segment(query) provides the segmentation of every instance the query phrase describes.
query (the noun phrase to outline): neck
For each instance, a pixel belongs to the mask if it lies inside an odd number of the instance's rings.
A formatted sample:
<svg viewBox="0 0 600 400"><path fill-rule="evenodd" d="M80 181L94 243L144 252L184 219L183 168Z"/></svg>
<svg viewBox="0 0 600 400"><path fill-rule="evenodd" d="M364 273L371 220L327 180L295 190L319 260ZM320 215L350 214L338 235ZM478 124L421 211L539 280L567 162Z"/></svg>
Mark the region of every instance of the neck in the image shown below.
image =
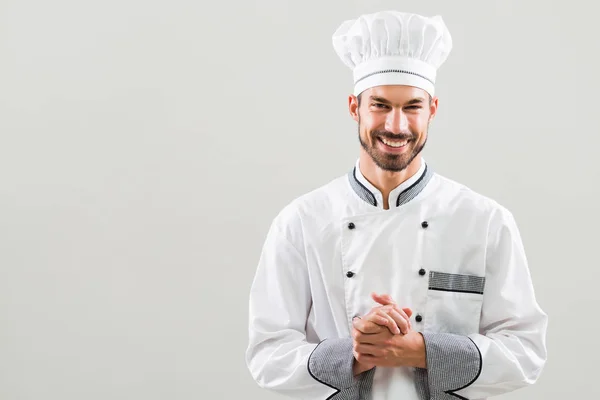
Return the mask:
<svg viewBox="0 0 600 400"><path fill-rule="evenodd" d="M370 183L380 191L383 197L384 209L389 209L389 204L388 200L390 192L415 174L416 174L421 166L421 155L418 155L404 170L396 172L383 170L377 166L369 155L361 148L359 159L361 173Z"/></svg>

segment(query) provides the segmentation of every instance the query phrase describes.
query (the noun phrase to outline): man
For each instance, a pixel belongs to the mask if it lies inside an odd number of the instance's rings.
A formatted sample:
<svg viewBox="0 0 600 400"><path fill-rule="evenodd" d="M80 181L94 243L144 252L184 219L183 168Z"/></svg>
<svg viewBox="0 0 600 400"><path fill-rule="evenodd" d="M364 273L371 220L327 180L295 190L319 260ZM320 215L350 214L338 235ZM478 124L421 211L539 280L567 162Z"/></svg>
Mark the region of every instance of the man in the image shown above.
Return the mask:
<svg viewBox="0 0 600 400"><path fill-rule="evenodd" d="M349 112L359 125L360 155L349 175L340 177L290 203L277 215L268 232L250 294L249 344L245 358L251 373L260 386L291 397L303 399L484 399L535 383L545 365L547 317L536 301L523 246L513 215L496 202L433 172L421 155L440 100L433 94L436 71L449 55L453 42L441 18L394 12L380 12L344 22L333 36L335 51L354 73L354 92L349 98Z"/></svg>

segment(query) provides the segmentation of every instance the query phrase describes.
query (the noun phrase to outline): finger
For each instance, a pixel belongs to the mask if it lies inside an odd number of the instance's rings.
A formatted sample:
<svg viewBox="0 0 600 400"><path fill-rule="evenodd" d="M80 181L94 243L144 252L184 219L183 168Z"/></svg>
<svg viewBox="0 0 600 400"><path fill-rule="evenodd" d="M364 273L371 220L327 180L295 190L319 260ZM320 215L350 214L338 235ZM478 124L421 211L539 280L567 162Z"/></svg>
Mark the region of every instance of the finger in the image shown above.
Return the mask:
<svg viewBox="0 0 600 400"><path fill-rule="evenodd" d="M392 309L396 309L398 310L400 309L397 305L393 304L388 304L386 305L380 305L372 307L371 312L374 312L378 310L388 311Z"/></svg>
<svg viewBox="0 0 600 400"><path fill-rule="evenodd" d="M398 311L401 309L396 305L381 305L373 307L370 311L370 313L374 313L383 312L387 314L388 313L392 310L396 310Z"/></svg>
<svg viewBox="0 0 600 400"><path fill-rule="evenodd" d="M353 322L353 326L357 333L364 334L372 334L380 332L386 328L387 319L380 317L375 323L371 320L366 318L360 319L355 319ZM373 315L371 319L376 319Z"/></svg>
<svg viewBox="0 0 600 400"><path fill-rule="evenodd" d="M369 322L382 326L388 326L389 322L389 318L388 317L384 311L377 308L376 308L372 310L371 310L367 315L362 318L362 321Z"/></svg>
<svg viewBox="0 0 600 400"><path fill-rule="evenodd" d="M382 349L372 344L359 343L354 345L354 351L357 353L364 355L368 355L377 357L382 355Z"/></svg>
<svg viewBox="0 0 600 400"><path fill-rule="evenodd" d="M407 321L409 331L412 327L410 319L410 315L412 315L412 311L410 309L406 308L404 309L396 308L395 311ZM409 314L408 314L404 311L407 310L411 313Z"/></svg>
<svg viewBox="0 0 600 400"><path fill-rule="evenodd" d="M394 305L396 304L394 300L392 299L390 295L386 294L380 295L376 293L372 293L371 296L374 301L382 305Z"/></svg>
<svg viewBox="0 0 600 400"><path fill-rule="evenodd" d="M378 309L365 316L365 320L375 323L382 328L387 328L390 332L395 333L400 333L400 331L392 317L386 312L382 310ZM368 333L373 333L380 332L381 329L376 331L373 329Z"/></svg>
<svg viewBox="0 0 600 400"><path fill-rule="evenodd" d="M407 331L403 331L400 325L405 323L399 323L397 319L397 314L406 320L406 324L409 330L411 329L411 325L410 318L401 308L396 305L388 305L384 306L378 306L373 308L371 312L382 311L387 314L391 315L395 320L398 326L404 335Z"/></svg>
<svg viewBox="0 0 600 400"><path fill-rule="evenodd" d="M389 330L392 334L400 334L401 332L399 327L394 319L390 314L391 310L387 312L386 312L382 310L378 310L376 314L377 315L385 318L386 320L386 324L385 324Z"/></svg>
<svg viewBox="0 0 600 400"><path fill-rule="evenodd" d="M395 322L387 313L380 309L376 309L361 319L353 321L353 325L356 329L365 334L371 334L378 333L387 328L393 334L399 334L400 331Z"/></svg>
<svg viewBox="0 0 600 400"><path fill-rule="evenodd" d="M409 319L409 326L410 324L410 317L414 314L410 308L400 308L390 296L386 294L380 295L375 293L370 294L374 300L382 306L373 307L372 310L379 308L377 307L383 308L387 311L387 307L394 307L402 316L403 311Z"/></svg>
<svg viewBox="0 0 600 400"><path fill-rule="evenodd" d="M403 308L396 307L395 309L394 307L394 312L401 316L406 322L406 324L409 330L412 329L412 325L410 322L410 316L405 313ZM402 332L404 334L409 333L404 331L400 325L399 323L398 326ZM395 319L398 317L394 314L390 313L394 318Z"/></svg>
<svg viewBox="0 0 600 400"><path fill-rule="evenodd" d="M388 341L396 335L391 333L387 328L382 328L382 331L378 333L366 334L359 332L353 335L353 343L368 344L376 345L378 346L385 345Z"/></svg>
<svg viewBox="0 0 600 400"><path fill-rule="evenodd" d="M363 329L368 332L363 332L355 328L352 329L351 335L354 340L358 342L362 342L369 343L373 342L372 336L373 337L385 331L388 335L392 335L387 328L388 327L384 327L374 324Z"/></svg>
<svg viewBox="0 0 600 400"><path fill-rule="evenodd" d="M403 311L399 312L395 309L393 309L388 312L388 314L395 322L401 333L405 335L409 332L410 327L409 323L409 319Z"/></svg>

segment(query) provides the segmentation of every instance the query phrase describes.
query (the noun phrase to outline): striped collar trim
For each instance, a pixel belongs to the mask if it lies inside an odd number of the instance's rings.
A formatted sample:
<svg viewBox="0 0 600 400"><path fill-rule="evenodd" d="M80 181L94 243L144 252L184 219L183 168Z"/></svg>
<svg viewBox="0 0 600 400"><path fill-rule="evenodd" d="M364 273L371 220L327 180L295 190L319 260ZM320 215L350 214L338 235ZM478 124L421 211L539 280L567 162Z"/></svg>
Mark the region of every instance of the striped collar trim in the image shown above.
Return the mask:
<svg viewBox="0 0 600 400"><path fill-rule="evenodd" d="M427 185L433 176L434 174L427 164L425 164L424 169L420 177L408 187L399 193L396 199L396 207L399 207L413 200ZM356 194L364 201L373 206L382 208L384 204L380 204L376 196L371 189L367 188L357 177L357 165L348 173L348 177L350 185Z"/></svg>

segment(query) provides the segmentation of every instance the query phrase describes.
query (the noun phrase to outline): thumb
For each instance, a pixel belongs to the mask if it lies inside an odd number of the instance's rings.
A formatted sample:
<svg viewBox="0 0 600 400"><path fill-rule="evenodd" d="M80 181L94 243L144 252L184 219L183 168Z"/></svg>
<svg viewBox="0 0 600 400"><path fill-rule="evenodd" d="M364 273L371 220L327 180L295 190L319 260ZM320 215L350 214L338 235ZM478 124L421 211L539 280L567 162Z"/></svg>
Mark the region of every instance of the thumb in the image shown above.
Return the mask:
<svg viewBox="0 0 600 400"><path fill-rule="evenodd" d="M385 305L394 305L396 304L394 300L387 294L380 295L376 293L372 293L371 296L374 301L380 304Z"/></svg>
<svg viewBox="0 0 600 400"><path fill-rule="evenodd" d="M402 308L402 310L406 313L409 318L411 317L413 313L411 309L409 308Z"/></svg>

